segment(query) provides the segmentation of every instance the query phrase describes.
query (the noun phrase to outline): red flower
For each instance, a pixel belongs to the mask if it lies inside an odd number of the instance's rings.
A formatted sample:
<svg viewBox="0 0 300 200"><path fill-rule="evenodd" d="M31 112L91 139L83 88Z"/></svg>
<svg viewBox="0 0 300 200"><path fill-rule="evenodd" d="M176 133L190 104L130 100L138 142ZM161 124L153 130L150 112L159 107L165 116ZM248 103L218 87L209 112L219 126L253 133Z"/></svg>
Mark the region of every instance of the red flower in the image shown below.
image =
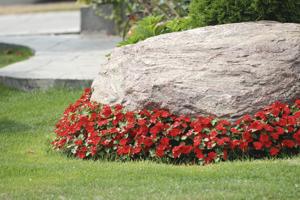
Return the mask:
<svg viewBox="0 0 300 200"><path fill-rule="evenodd" d="M154 113L156 114L152 114L150 120L151 123L156 123L158 118L159 118L160 113L159 115L159 113Z"/></svg>
<svg viewBox="0 0 300 200"><path fill-rule="evenodd" d="M120 112L115 114L115 118L118 122L119 121L123 120L124 116L124 114Z"/></svg>
<svg viewBox="0 0 300 200"><path fill-rule="evenodd" d="M216 126L216 130L224 132L222 131L226 131L226 128L222 125L224 124L220 123Z"/></svg>
<svg viewBox="0 0 300 200"><path fill-rule="evenodd" d="M195 153L197 158L201 160L202 158L203 160L204 156L202 152L199 148L195 148L194 150L194 154Z"/></svg>
<svg viewBox="0 0 300 200"><path fill-rule="evenodd" d="M138 128L137 131L137 135L146 135L148 132L148 127L146 126L142 126Z"/></svg>
<svg viewBox="0 0 300 200"><path fill-rule="evenodd" d="M265 127L264 126L261 122L257 121L255 121L250 125L250 129L253 129L254 131L257 130L261 130Z"/></svg>
<svg viewBox="0 0 300 200"><path fill-rule="evenodd" d="M146 117L150 117L151 115L149 111L145 109L144 109L140 111L139 114Z"/></svg>
<svg viewBox="0 0 300 200"><path fill-rule="evenodd" d="M117 112L122 110L123 108L123 106L119 104L118 104L114 106L114 110Z"/></svg>
<svg viewBox="0 0 300 200"><path fill-rule="evenodd" d="M210 125L212 120L212 118L210 117L206 117L202 118L201 122L205 125Z"/></svg>
<svg viewBox="0 0 300 200"><path fill-rule="evenodd" d="M200 136L196 136L193 141L194 148L195 147L199 147L200 143L201 145L202 137Z"/></svg>
<svg viewBox="0 0 300 200"><path fill-rule="evenodd" d="M255 149L257 150L261 150L263 146L264 145L260 142L254 142L253 144Z"/></svg>
<svg viewBox="0 0 300 200"><path fill-rule="evenodd" d="M210 134L210 138L214 138L217 137L218 133L215 131L211 131Z"/></svg>
<svg viewBox="0 0 300 200"><path fill-rule="evenodd" d="M83 142L82 140L78 140L74 142L76 144L74 145L80 146L84 143Z"/></svg>
<svg viewBox="0 0 300 200"><path fill-rule="evenodd" d="M250 133L248 132L250 131L245 131L243 134L243 139L249 142L253 141L252 140L252 137Z"/></svg>
<svg viewBox="0 0 300 200"><path fill-rule="evenodd" d="M142 119L139 119L137 123L137 124L141 126L146 125L146 120Z"/></svg>
<svg viewBox="0 0 300 200"><path fill-rule="evenodd" d="M260 111L256 113L255 116L255 117L259 118L263 120L266 120L266 116L264 112L262 111Z"/></svg>
<svg viewBox="0 0 300 200"><path fill-rule="evenodd" d="M249 115L244 115L242 118L242 119L244 122L248 122L252 121L252 117Z"/></svg>
<svg viewBox="0 0 300 200"><path fill-rule="evenodd" d="M135 146L132 150L132 152L135 156L135 154L139 154L141 152L142 148L138 146L136 148Z"/></svg>
<svg viewBox="0 0 300 200"><path fill-rule="evenodd" d="M278 117L280 113L280 109L276 108L275 108L271 111L272 113L275 117Z"/></svg>
<svg viewBox="0 0 300 200"><path fill-rule="evenodd" d="M161 158L165 155L164 148L160 146L158 146L158 148L156 150L156 155Z"/></svg>
<svg viewBox="0 0 300 200"><path fill-rule="evenodd" d="M95 146L91 146L90 149L92 157L93 156L97 154L97 147Z"/></svg>
<svg viewBox="0 0 300 200"><path fill-rule="evenodd" d="M61 139L55 142L54 143L57 148L61 148L62 147L66 144L67 140L68 139L62 138L64 139Z"/></svg>
<svg viewBox="0 0 300 200"><path fill-rule="evenodd" d="M273 146L270 150L270 154L271 156L275 156L279 153L279 149L274 147Z"/></svg>
<svg viewBox="0 0 300 200"><path fill-rule="evenodd" d="M84 92L86 96L87 95L91 93L91 88L85 88Z"/></svg>
<svg viewBox="0 0 300 200"><path fill-rule="evenodd" d="M279 135L283 135L285 131L284 130L282 127L276 127L276 133Z"/></svg>
<svg viewBox="0 0 300 200"><path fill-rule="evenodd" d="M105 140L100 143L105 146L110 146L111 142L110 140ZM96 145L95 143L94 145Z"/></svg>
<svg viewBox="0 0 300 200"><path fill-rule="evenodd" d="M84 159L86 157L87 147L84 146L82 147L76 152L76 156L79 158Z"/></svg>
<svg viewBox="0 0 300 200"><path fill-rule="evenodd" d="M208 155L208 159L210 160L214 160L216 158L217 154L216 152L212 151L213 152L209 152Z"/></svg>
<svg viewBox="0 0 300 200"><path fill-rule="evenodd" d="M248 146L249 143L245 141L242 141L239 146L239 147L242 151L246 151L247 150L249 145Z"/></svg>
<svg viewBox="0 0 300 200"><path fill-rule="evenodd" d="M160 127L156 126L154 126L150 129L150 133L156 135L160 132Z"/></svg>
<svg viewBox="0 0 300 200"><path fill-rule="evenodd" d="M286 117L279 119L279 122L277 124L282 127L286 126L288 122Z"/></svg>
<svg viewBox="0 0 300 200"><path fill-rule="evenodd" d="M282 145L285 147L291 148L295 147L296 143L295 145L295 142L292 140L287 139L282 141Z"/></svg>
<svg viewBox="0 0 300 200"><path fill-rule="evenodd" d="M183 144L178 145L180 146L175 146L172 151L174 158L178 158L181 154L188 154L192 151L193 147L191 146L187 146Z"/></svg>
<svg viewBox="0 0 300 200"><path fill-rule="evenodd" d="M110 106L106 105L104 105L102 110L102 114L105 115L103 116L107 118L108 117L112 114L112 110L111 110Z"/></svg>
<svg viewBox="0 0 300 200"><path fill-rule="evenodd" d="M293 136L293 137L298 143L300 146L300 130L298 130Z"/></svg>
<svg viewBox="0 0 300 200"><path fill-rule="evenodd" d="M239 131L235 128L231 128L230 131L235 134L239 133Z"/></svg>
<svg viewBox="0 0 300 200"><path fill-rule="evenodd" d="M295 101L295 105L299 107L300 109L300 99L299 99Z"/></svg>
<svg viewBox="0 0 300 200"><path fill-rule="evenodd" d="M130 146L119 146L117 150L117 154L120 155L124 155L129 154L131 149Z"/></svg>
<svg viewBox="0 0 300 200"><path fill-rule="evenodd" d="M145 137L143 141L143 142L147 148L148 147L149 147L153 145L153 142L151 138L147 137Z"/></svg>
<svg viewBox="0 0 300 200"><path fill-rule="evenodd" d="M259 138L260 142L263 143L267 143L269 140L269 136L265 134L261 134Z"/></svg>
<svg viewBox="0 0 300 200"><path fill-rule="evenodd" d="M187 161L196 159L204 160L204 163L211 163L217 158L228 159L228 154L235 156L232 152L238 149L236 153L249 154L253 149L258 150L267 150L270 156L275 156L279 154L283 146L286 150L300 146L300 100L297 100L291 108L286 104L277 102L256 113L254 119L249 115L244 116L233 124L225 120L214 119L213 117L204 117L200 116L194 119L186 115L177 116L166 110L161 109L134 111L127 111L120 105L111 106L99 104L91 101L91 90L87 89L80 99L66 109L61 119L55 126L56 139L51 144L56 148L73 152L76 157L84 159L89 155L95 159L105 156L110 157L110 154L120 156L127 155L127 158L131 159L152 157L153 150L158 158L166 157L166 160L171 157L175 158L170 160L176 162L180 156L185 156ZM252 152L259 154L263 152Z"/></svg>
<svg viewBox="0 0 300 200"><path fill-rule="evenodd" d="M194 129L194 131L200 133L203 129L202 125L200 123L196 123L192 126Z"/></svg>
<svg viewBox="0 0 300 200"><path fill-rule="evenodd" d="M181 130L177 128L173 128L175 129L171 129L169 132L169 135L173 137L175 137L181 134Z"/></svg>
<svg viewBox="0 0 300 200"><path fill-rule="evenodd" d="M123 138L125 139L121 139L119 143L121 146L125 146L127 144L128 140L127 138Z"/></svg>
<svg viewBox="0 0 300 200"><path fill-rule="evenodd" d="M295 113L294 114L295 118L299 120L300 118L300 111L299 111Z"/></svg>
<svg viewBox="0 0 300 200"><path fill-rule="evenodd" d="M264 127L265 130L269 132L273 132L274 130L275 129L271 126L267 124L265 124Z"/></svg>
<svg viewBox="0 0 300 200"><path fill-rule="evenodd" d="M233 149L237 147L238 145L239 147L240 141L235 139L236 140L232 140L231 145L232 150Z"/></svg>
<svg viewBox="0 0 300 200"><path fill-rule="evenodd" d="M288 124L292 126L294 126L296 123L296 118L293 116L288 116L287 121L288 119Z"/></svg>
<svg viewBox="0 0 300 200"><path fill-rule="evenodd" d="M169 138L164 137L160 140L160 144L164 146L168 146L169 144L169 140L170 142Z"/></svg>
<svg viewBox="0 0 300 200"><path fill-rule="evenodd" d="M154 135L156 135L163 129L164 125L163 123L159 122L158 122L154 125L156 126L154 126L150 129L150 133Z"/></svg>
<svg viewBox="0 0 300 200"><path fill-rule="evenodd" d="M176 146L172 149L172 153L174 158L178 158L181 154L181 150L180 146Z"/></svg>
<svg viewBox="0 0 300 200"><path fill-rule="evenodd" d="M279 136L278 132L274 133L272 133L271 136L274 140L278 140L280 135Z"/></svg>
<svg viewBox="0 0 300 200"><path fill-rule="evenodd" d="M166 118L170 116L170 113L168 111L164 110L162 110L161 113L161 117Z"/></svg>
<svg viewBox="0 0 300 200"><path fill-rule="evenodd" d="M290 110L288 106L283 104L284 108L283 109L285 115L289 115L290 114Z"/></svg>
<svg viewBox="0 0 300 200"><path fill-rule="evenodd" d="M193 147L191 146L181 146L181 150L183 154L188 154L192 151Z"/></svg>
<svg viewBox="0 0 300 200"><path fill-rule="evenodd" d="M270 148L272 146L272 142L270 141L266 142L265 141L264 145L266 148Z"/></svg>
<svg viewBox="0 0 300 200"><path fill-rule="evenodd" d="M230 142L230 138L228 137L224 137L220 139L217 139L217 144L220 146L225 145L225 144Z"/></svg>

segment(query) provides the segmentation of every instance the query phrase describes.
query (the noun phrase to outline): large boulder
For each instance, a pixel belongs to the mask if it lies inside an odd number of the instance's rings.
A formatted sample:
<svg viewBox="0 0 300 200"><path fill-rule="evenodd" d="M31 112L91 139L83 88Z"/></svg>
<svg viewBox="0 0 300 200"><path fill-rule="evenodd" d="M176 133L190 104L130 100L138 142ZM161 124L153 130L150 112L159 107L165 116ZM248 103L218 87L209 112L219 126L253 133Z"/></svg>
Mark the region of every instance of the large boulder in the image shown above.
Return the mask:
<svg viewBox="0 0 300 200"><path fill-rule="evenodd" d="M113 104L120 103L124 105L130 110L140 109L146 107L159 107L166 108L177 114L195 114L212 115L234 119L246 113L252 113L265 106L278 100L288 102L300 97L300 24L270 22L269 21L230 24L200 28L187 31L162 35L148 39L137 44L114 49L107 63L101 67L101 71L93 83L93 89L92 100L106 104Z"/></svg>

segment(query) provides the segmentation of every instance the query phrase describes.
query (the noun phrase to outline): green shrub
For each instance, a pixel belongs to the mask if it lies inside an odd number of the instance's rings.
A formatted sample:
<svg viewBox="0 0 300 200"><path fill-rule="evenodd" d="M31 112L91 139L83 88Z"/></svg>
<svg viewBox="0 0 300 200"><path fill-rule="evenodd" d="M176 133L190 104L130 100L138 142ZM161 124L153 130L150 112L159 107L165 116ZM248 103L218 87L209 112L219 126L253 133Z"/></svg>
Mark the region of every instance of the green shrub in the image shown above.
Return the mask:
<svg viewBox="0 0 300 200"><path fill-rule="evenodd" d="M136 26L132 28L131 34L123 41L119 43L119 47L120 46L131 44L134 44L140 41L147 39L147 38L163 34L172 32L176 32L190 29L192 28L191 24L191 20L189 17L179 18L175 18L171 20L165 20L164 16L148 16L139 21Z"/></svg>
<svg viewBox="0 0 300 200"><path fill-rule="evenodd" d="M300 0L255 0L252 6L253 6L259 20L261 19L268 20L273 20L283 22L291 22L300 23Z"/></svg>
<svg viewBox="0 0 300 200"><path fill-rule="evenodd" d="M150 16L144 18L140 21L138 22L136 26L132 28L132 32L128 38L123 41L119 43L119 46L127 45L129 44L133 44L150 37L157 35L164 33L163 32L164 27L160 26L159 23L161 23L163 20L163 16Z"/></svg>
<svg viewBox="0 0 300 200"><path fill-rule="evenodd" d="M193 0L190 5L190 15L192 19L194 27L199 27L209 25L213 25L231 23L250 21L265 20L272 20L282 22L293 22L300 23L300 0Z"/></svg>
<svg viewBox="0 0 300 200"><path fill-rule="evenodd" d="M181 18L176 18L172 20L166 22L165 24L166 28L165 26L165 30L166 34L168 32L175 32L187 30L193 28L191 22L192 22L190 17L185 17Z"/></svg>
<svg viewBox="0 0 300 200"><path fill-rule="evenodd" d="M161 16L157 17L150 16L143 19L137 24L132 33L126 40L120 43L120 46L129 44L133 44L150 37L166 33L181 31L203 26L242 22L264 20L270 20L282 22L291 22L300 23L300 0L193 0L190 5L189 12L190 10L189 16L167 20L167 18Z"/></svg>

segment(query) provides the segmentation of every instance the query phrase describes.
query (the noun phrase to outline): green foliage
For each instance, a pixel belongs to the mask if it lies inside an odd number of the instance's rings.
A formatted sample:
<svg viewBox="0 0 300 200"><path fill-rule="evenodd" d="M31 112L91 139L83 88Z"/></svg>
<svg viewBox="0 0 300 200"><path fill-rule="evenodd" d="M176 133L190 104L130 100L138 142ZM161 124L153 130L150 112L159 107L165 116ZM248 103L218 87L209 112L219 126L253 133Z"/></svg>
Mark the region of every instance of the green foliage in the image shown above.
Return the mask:
<svg viewBox="0 0 300 200"><path fill-rule="evenodd" d="M146 17L140 21L138 22L136 26L132 28L132 33L123 41L119 43L119 46L127 45L129 44L133 44L151 37L167 33L176 32L190 29L192 28L191 23L191 19L188 17L179 18L175 18L171 20L165 20L164 16L160 15L162 16L150 16Z"/></svg>
<svg viewBox="0 0 300 200"><path fill-rule="evenodd" d="M184 17L182 18L176 18L172 20L166 22L165 26L166 26L165 32L167 33L174 32L182 31L187 30L193 28L191 22L192 22L190 17Z"/></svg>
<svg viewBox="0 0 300 200"><path fill-rule="evenodd" d="M253 1L252 6L254 9L257 15L257 19L269 20L273 20L283 22L291 22L300 23L300 0L257 0Z"/></svg>
<svg viewBox="0 0 300 200"><path fill-rule="evenodd" d="M137 43L137 42L153 36L159 35L163 33L164 33L164 26L163 24L159 24L163 21L163 16L148 16L150 17L145 17L145 18L138 22L135 28L133 28L132 33L127 39L119 43L119 47L120 46Z"/></svg>
<svg viewBox="0 0 300 200"><path fill-rule="evenodd" d="M272 20L282 22L300 22L300 0L236 0L193 0L190 6L190 15L192 18L194 28L209 25L213 25L230 23L250 21L265 20Z"/></svg>

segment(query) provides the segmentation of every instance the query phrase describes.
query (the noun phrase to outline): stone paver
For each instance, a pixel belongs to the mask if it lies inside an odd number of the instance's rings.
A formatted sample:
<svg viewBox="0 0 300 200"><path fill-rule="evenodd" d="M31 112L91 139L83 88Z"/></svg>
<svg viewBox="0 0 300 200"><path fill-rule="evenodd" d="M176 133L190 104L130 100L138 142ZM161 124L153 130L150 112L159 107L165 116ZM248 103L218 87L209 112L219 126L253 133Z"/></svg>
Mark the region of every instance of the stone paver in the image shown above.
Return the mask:
<svg viewBox="0 0 300 200"><path fill-rule="evenodd" d="M49 87L53 87L52 80L68 80L89 81L89 82L95 78L100 68L100 65L108 59L106 57L120 39L117 37L111 37L105 36L98 38L93 38L76 35L61 35L57 36L20 36L0 37L0 42L12 43L16 44L25 45L35 50L35 56L25 61L13 64L4 68L0 69L0 77L19 79L24 79L49 80ZM44 88L48 87L44 83L41 87L34 83L34 85L25 85L20 89L31 89L35 87Z"/></svg>
<svg viewBox="0 0 300 200"><path fill-rule="evenodd" d="M96 37L70 33L79 29L79 17L78 12L59 12L55 14L51 13L35 14L31 14L35 18L30 23L20 15L12 16L0 16L0 43L9 43L23 45L30 47L35 51L35 55L31 58L25 61L19 62L0 69L0 81L9 86L25 90L40 88L44 89L49 87L62 86L75 87L79 86L84 87L89 86L92 81L96 76L100 69L100 65L107 60L107 56L120 40L120 38L115 36L108 36L104 35ZM10 22L4 21L6 19L12 20ZM53 35L53 33L61 33L58 35ZM4 29L2 25L7 26ZM39 15L40 19L36 19ZM9 23L13 24L10 27Z"/></svg>
<svg viewBox="0 0 300 200"><path fill-rule="evenodd" d="M0 36L15 35L25 35L48 34L56 34L75 33L79 33L80 29L80 11L68 11L66 12L54 12L40 13L28 14L8 15L4 15L0 16Z"/></svg>

